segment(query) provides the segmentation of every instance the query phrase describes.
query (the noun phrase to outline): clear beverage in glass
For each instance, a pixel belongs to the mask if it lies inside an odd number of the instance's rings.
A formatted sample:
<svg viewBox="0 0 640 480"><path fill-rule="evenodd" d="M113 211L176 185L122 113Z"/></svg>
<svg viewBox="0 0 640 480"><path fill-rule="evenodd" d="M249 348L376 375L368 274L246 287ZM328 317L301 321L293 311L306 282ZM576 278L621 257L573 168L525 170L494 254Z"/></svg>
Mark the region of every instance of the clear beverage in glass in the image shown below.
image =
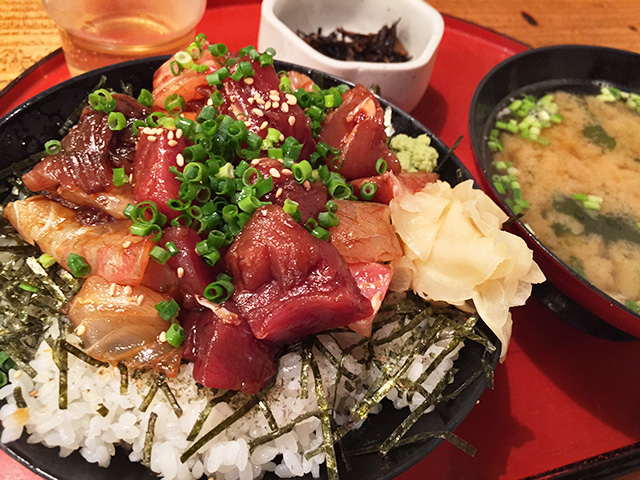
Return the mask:
<svg viewBox="0 0 640 480"><path fill-rule="evenodd" d="M188 46L194 39L196 34L195 27L203 16L207 0L43 0L44 7L60 29L63 50L67 64L72 76L97 68L119 62L142 57L173 53Z"/></svg>

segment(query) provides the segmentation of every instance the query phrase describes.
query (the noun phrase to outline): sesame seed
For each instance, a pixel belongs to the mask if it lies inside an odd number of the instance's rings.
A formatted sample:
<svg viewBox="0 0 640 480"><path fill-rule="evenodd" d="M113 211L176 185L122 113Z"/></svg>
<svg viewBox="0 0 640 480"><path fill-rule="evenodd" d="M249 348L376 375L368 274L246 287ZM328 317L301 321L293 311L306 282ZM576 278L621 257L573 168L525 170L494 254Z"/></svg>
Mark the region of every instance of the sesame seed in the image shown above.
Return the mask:
<svg viewBox="0 0 640 480"><path fill-rule="evenodd" d="M269 92L270 95L279 95L280 92L278 90L272 89Z"/></svg>
<svg viewBox="0 0 640 480"><path fill-rule="evenodd" d="M279 94L277 94L271 93L269 97L272 101L277 102L281 101L280 100L280 98Z"/></svg>
<svg viewBox="0 0 640 480"><path fill-rule="evenodd" d="M130 285L126 285L124 288L124 291L125 295L130 296L132 293L132 287Z"/></svg>
<svg viewBox="0 0 640 480"><path fill-rule="evenodd" d="M255 102L255 98L251 97L250 96L247 100L249 104L253 104Z"/></svg>
<svg viewBox="0 0 640 480"><path fill-rule="evenodd" d="M267 101L264 106L265 111L270 109L272 104L271 101Z"/></svg>
<svg viewBox="0 0 640 480"><path fill-rule="evenodd" d="M310 180L305 180L302 185L303 185L303 186L306 190L310 190L311 186L310 182L308 181Z"/></svg>
<svg viewBox="0 0 640 480"><path fill-rule="evenodd" d="M157 140L156 136L152 135L149 135L147 138L149 142L153 142Z"/></svg>
<svg viewBox="0 0 640 480"><path fill-rule="evenodd" d="M251 77L248 77L244 78L244 83L248 85L252 85L254 83L254 79Z"/></svg>
<svg viewBox="0 0 640 480"><path fill-rule="evenodd" d="M276 168L270 168L269 173L271 175L275 178L281 178L281 174L280 173Z"/></svg>
<svg viewBox="0 0 640 480"><path fill-rule="evenodd" d="M176 156L176 163L179 167L183 167L185 162L184 163L184 158L182 154L178 153Z"/></svg>
<svg viewBox="0 0 640 480"><path fill-rule="evenodd" d="M127 240L122 243L122 248L125 249L129 248L131 246L132 242L129 240Z"/></svg>
<svg viewBox="0 0 640 480"><path fill-rule="evenodd" d="M163 133L163 128L159 127L155 129L154 133L157 135L162 135Z"/></svg>
<svg viewBox="0 0 640 480"><path fill-rule="evenodd" d="M295 105L297 102L297 98L292 94L286 94L285 97L289 105Z"/></svg>
<svg viewBox="0 0 640 480"><path fill-rule="evenodd" d="M86 331L86 327L85 325L81 323L75 330L75 331L78 336L82 336Z"/></svg>
<svg viewBox="0 0 640 480"><path fill-rule="evenodd" d="M290 117L289 115L288 122L290 126L293 126L295 124L296 120L296 119L292 114Z"/></svg>
<svg viewBox="0 0 640 480"><path fill-rule="evenodd" d="M136 300L136 303L141 306L144 301L145 297L144 298L144 294L139 294Z"/></svg>
<svg viewBox="0 0 640 480"><path fill-rule="evenodd" d="M272 104L272 108L276 109L279 108L280 105L278 101L274 101Z"/></svg>
<svg viewBox="0 0 640 480"><path fill-rule="evenodd" d="M235 103L236 101L236 96L232 95L230 95L229 98L230 102Z"/></svg>
<svg viewBox="0 0 640 480"><path fill-rule="evenodd" d="M51 347L47 346L48 347L45 347L43 351L47 353L51 352L53 351Z"/></svg>
<svg viewBox="0 0 640 480"><path fill-rule="evenodd" d="M256 158L254 159L249 163L254 166L259 164L261 160L262 159Z"/></svg>
<svg viewBox="0 0 640 480"><path fill-rule="evenodd" d="M251 126L251 122L248 120L246 120L242 123L246 124L244 125L248 127L246 128L250 128Z"/></svg>
<svg viewBox="0 0 640 480"><path fill-rule="evenodd" d="M280 134L279 141L282 142L286 139L285 138L284 134Z"/></svg>
<svg viewBox="0 0 640 480"><path fill-rule="evenodd" d="M210 97L207 101L207 106L213 106L213 101Z"/></svg>
<svg viewBox="0 0 640 480"><path fill-rule="evenodd" d="M281 173L285 175L291 175L292 173L293 172L289 169L285 168L286 169L282 169Z"/></svg>
<svg viewBox="0 0 640 480"><path fill-rule="evenodd" d="M166 333L167 332L163 331L159 334L158 338L159 342L164 343L166 343Z"/></svg>
<svg viewBox="0 0 640 480"><path fill-rule="evenodd" d="M178 129L176 132L175 138L178 139L180 139L181 138L183 134L183 130L182 129Z"/></svg>
<svg viewBox="0 0 640 480"><path fill-rule="evenodd" d="M15 370L13 377L14 375L14 379L17 379L21 377L23 373L21 370L17 370L16 372Z"/></svg>
<svg viewBox="0 0 640 480"><path fill-rule="evenodd" d="M279 198L282 194L283 192L283 188L281 187L279 187L276 192L275 197L275 198Z"/></svg>
<svg viewBox="0 0 640 480"><path fill-rule="evenodd" d="M31 391L29 394L29 396L33 397L37 396L38 392L37 388L36 390Z"/></svg>
<svg viewBox="0 0 640 480"><path fill-rule="evenodd" d="M145 127L142 129L142 133L148 135L152 133L152 129L149 127Z"/></svg>
<svg viewBox="0 0 640 480"><path fill-rule="evenodd" d="M288 103L284 103L281 105L281 109L284 113L288 113L289 111L289 105Z"/></svg>
<svg viewBox="0 0 640 480"><path fill-rule="evenodd" d="M133 183L133 174L132 172L129 176L129 183Z"/></svg>
<svg viewBox="0 0 640 480"><path fill-rule="evenodd" d="M268 126L268 121L265 120L260 126L260 130L263 130L267 128Z"/></svg>
<svg viewBox="0 0 640 480"><path fill-rule="evenodd" d="M117 287L117 284L115 283L111 283L109 287L109 292L111 296L115 296L116 291Z"/></svg>
<svg viewBox="0 0 640 480"><path fill-rule="evenodd" d="M259 108L255 108L251 110L255 115L259 117L263 117L264 115L264 113Z"/></svg>
<svg viewBox="0 0 640 480"><path fill-rule="evenodd" d="M174 132L171 130L169 130L167 136L168 140L173 140L174 138Z"/></svg>
<svg viewBox="0 0 640 480"><path fill-rule="evenodd" d="M175 140L169 140L168 143L169 146L174 147L178 145L178 142Z"/></svg>
<svg viewBox="0 0 640 480"><path fill-rule="evenodd" d="M185 272L183 267L178 267L176 271L178 278L182 278L183 277Z"/></svg>
<svg viewBox="0 0 640 480"><path fill-rule="evenodd" d="M254 97L256 102L260 105L264 105L265 104L265 100L263 100L261 96L258 94L257 93Z"/></svg>

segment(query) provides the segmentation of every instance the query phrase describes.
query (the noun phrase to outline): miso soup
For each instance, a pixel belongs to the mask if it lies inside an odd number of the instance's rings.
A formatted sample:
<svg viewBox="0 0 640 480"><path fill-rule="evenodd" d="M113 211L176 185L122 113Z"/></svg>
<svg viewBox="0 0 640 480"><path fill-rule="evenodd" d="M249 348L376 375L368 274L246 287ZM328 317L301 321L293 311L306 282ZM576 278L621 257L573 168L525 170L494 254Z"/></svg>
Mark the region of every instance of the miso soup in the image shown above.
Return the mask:
<svg viewBox="0 0 640 480"><path fill-rule="evenodd" d="M523 213L522 221L548 249L580 275L617 300L640 314L640 96L605 87L600 95L581 95L560 91L540 98L524 97L513 102L498 117L497 128L492 131L489 145L494 152L494 186L508 198L513 211Z"/></svg>

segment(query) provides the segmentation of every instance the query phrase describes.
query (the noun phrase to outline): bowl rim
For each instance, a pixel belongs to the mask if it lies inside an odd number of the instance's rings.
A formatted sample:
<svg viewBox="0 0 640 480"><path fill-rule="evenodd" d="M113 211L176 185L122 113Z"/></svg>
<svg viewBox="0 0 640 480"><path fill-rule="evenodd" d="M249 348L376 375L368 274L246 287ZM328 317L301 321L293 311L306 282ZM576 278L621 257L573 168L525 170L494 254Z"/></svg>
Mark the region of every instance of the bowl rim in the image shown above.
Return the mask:
<svg viewBox="0 0 640 480"><path fill-rule="evenodd" d="M503 200L490 179L489 172L481 162L481 158L484 158L482 147L486 139L483 133L486 129L486 122L482 124L478 133L474 115L480 94L487 84L497 73L515 62L523 61L529 57L546 54L551 51L565 51L569 54L579 51L585 52L608 53L616 55L637 57L640 61L640 54L621 49L602 46L578 44L561 44L529 49L513 55L503 60L492 68L482 79L478 84L471 99L469 110L468 126L474 162L477 164L482 175L485 186L489 188L493 197L506 212L519 231L526 236L526 240L534 244L552 262L559 265L565 273L583 289L588 289L596 294L601 300L617 308L626 314L640 320L640 315L577 273L543 244L535 234L513 211ZM514 91L521 91L542 81L537 80L508 93L493 106L491 117L497 106L505 102ZM546 80L572 80L571 77ZM561 291L566 292L565 288L558 286ZM480 146L476 140L480 139Z"/></svg>
<svg viewBox="0 0 640 480"><path fill-rule="evenodd" d="M298 46L302 52L320 65L319 69L328 68L345 72L368 70L376 70L398 72L420 68L429 62L435 55L444 33L444 20L440 12L423 0L403 0L410 3L415 13L421 12L430 23L434 30L425 47L419 55L405 62L386 63L358 61L345 61L332 58L325 55L315 49L302 40L294 31L275 14L274 7L277 2L286 0L263 0L261 8L261 18L260 27L261 31L266 20L277 26L281 34L287 37L290 42Z"/></svg>

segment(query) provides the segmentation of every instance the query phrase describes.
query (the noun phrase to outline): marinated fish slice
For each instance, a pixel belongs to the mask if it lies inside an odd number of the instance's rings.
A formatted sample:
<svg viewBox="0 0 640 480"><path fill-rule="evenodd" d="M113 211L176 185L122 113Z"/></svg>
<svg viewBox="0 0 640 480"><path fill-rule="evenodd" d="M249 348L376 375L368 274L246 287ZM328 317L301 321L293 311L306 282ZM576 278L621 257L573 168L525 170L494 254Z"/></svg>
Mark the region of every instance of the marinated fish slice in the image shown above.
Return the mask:
<svg viewBox="0 0 640 480"><path fill-rule="evenodd" d="M168 298L144 286L131 287L113 284L101 277L93 275L86 279L81 290L72 301L68 315L78 334L84 343L84 351L94 358L114 364L120 362L132 369L151 368L168 376L175 376L179 367L182 349L174 347L162 340L161 333L166 331L171 325L160 317L154 306Z"/></svg>
<svg viewBox="0 0 640 480"><path fill-rule="evenodd" d="M92 273L102 276L108 281L121 284L136 285L140 284L150 258L148 254L152 247L152 239L129 234L129 228L131 224L128 220L118 220L104 224L87 226L76 220L74 211L42 196L35 196L8 204L5 210L5 215L24 239L31 244L37 244L42 251L52 256L58 263L67 268L67 258L70 253L81 255L90 266Z"/></svg>

